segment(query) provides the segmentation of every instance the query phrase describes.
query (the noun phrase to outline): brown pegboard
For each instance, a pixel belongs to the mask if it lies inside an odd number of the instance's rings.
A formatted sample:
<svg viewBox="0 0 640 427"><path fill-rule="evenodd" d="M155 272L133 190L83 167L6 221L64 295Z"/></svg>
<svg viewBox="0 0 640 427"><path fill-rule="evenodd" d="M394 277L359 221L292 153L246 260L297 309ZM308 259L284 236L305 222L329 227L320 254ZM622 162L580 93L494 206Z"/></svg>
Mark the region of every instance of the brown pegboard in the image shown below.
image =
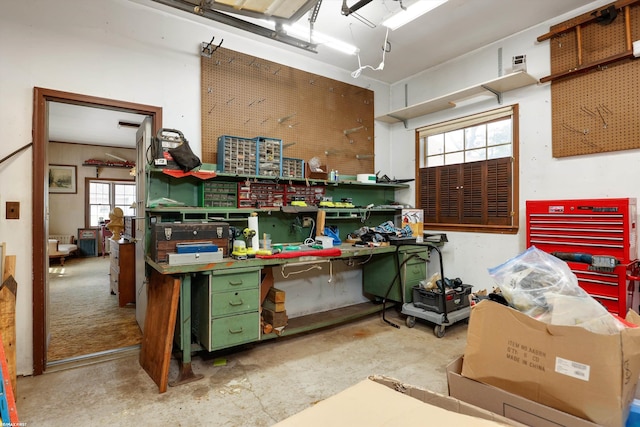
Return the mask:
<svg viewBox="0 0 640 427"><path fill-rule="evenodd" d="M218 137L228 135L252 138L260 136L283 140L283 157L304 159L305 163L315 156L330 169L337 169L341 174L374 173L374 91L341 82L224 48L218 48L210 58L201 57L202 161L208 163L217 163Z"/></svg>
<svg viewBox="0 0 640 427"><path fill-rule="evenodd" d="M553 157L563 157L640 148L640 128L636 124L640 111L640 106L637 101L640 95L640 63L632 60L624 60L601 67L596 70L579 74L552 82L552 115ZM626 51L624 13L620 12L617 18L608 25L592 23L581 26L582 64L579 63L579 56L576 29L557 35L550 39L552 73L559 73L572 70L579 66L603 60ZM640 6L630 7L631 40L637 40L640 33ZM551 28L561 27L567 23L563 23Z"/></svg>

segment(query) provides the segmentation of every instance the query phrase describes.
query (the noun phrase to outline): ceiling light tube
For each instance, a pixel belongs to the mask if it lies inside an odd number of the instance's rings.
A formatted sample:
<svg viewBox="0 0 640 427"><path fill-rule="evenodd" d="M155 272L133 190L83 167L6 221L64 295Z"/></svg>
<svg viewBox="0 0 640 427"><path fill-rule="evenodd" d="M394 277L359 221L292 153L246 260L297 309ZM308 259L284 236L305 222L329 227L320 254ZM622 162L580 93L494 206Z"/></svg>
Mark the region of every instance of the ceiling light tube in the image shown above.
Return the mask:
<svg viewBox="0 0 640 427"><path fill-rule="evenodd" d="M404 9L399 11L383 21L382 25L394 30L395 30L443 4L449 0L420 0Z"/></svg>
<svg viewBox="0 0 640 427"><path fill-rule="evenodd" d="M324 45L340 52L350 55L355 55L359 50L357 47L313 30L310 42L319 45ZM284 30L290 35L307 40L310 40L310 31L308 27L298 26L300 25L293 26L285 25Z"/></svg>

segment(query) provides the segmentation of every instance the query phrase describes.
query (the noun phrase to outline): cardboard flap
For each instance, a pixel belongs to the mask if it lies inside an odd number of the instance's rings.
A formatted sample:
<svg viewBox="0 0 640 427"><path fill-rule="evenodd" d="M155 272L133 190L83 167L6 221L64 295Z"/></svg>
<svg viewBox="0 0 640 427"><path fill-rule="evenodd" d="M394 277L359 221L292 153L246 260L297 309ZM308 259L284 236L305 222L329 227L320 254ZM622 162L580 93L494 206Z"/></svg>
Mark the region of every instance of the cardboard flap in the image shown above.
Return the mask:
<svg viewBox="0 0 640 427"><path fill-rule="evenodd" d="M444 426L495 427L503 424L487 419L478 418L458 412L459 401L424 390L417 390L419 397L411 397L413 387L397 384L407 390L398 391L371 379L367 379L296 414L276 424L279 427L297 427L301 426L310 427L343 426L347 427L402 426L425 425L425 421L430 425ZM453 405L449 410L442 408ZM431 404L424 402L431 399Z"/></svg>
<svg viewBox="0 0 640 427"><path fill-rule="evenodd" d="M633 310L629 310L626 316L625 320L635 325L636 325L640 326L640 315L634 311Z"/></svg>

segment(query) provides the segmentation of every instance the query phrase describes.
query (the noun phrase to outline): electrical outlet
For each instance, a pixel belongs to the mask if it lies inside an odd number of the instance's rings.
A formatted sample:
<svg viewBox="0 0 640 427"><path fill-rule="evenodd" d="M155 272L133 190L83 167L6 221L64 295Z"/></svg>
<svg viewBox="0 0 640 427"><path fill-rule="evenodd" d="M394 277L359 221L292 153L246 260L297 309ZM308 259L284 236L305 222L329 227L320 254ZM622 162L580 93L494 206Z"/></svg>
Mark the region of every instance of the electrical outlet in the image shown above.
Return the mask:
<svg viewBox="0 0 640 427"><path fill-rule="evenodd" d="M312 219L309 217L303 217L302 227L311 227L312 225Z"/></svg>

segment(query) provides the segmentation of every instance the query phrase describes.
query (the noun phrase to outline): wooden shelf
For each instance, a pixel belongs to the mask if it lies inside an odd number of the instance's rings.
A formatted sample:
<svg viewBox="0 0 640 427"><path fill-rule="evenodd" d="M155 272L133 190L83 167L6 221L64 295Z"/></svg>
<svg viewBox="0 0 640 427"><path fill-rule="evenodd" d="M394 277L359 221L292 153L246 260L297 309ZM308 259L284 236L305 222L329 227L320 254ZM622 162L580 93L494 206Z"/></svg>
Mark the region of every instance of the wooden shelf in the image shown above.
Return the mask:
<svg viewBox="0 0 640 427"><path fill-rule="evenodd" d="M470 98L482 95L495 95L497 99L498 103L502 104L502 94L508 91L537 83L537 79L523 71L519 71L492 80L432 99L398 110L393 111L374 119L391 124L403 122L407 128L407 120L455 107L459 103Z"/></svg>

